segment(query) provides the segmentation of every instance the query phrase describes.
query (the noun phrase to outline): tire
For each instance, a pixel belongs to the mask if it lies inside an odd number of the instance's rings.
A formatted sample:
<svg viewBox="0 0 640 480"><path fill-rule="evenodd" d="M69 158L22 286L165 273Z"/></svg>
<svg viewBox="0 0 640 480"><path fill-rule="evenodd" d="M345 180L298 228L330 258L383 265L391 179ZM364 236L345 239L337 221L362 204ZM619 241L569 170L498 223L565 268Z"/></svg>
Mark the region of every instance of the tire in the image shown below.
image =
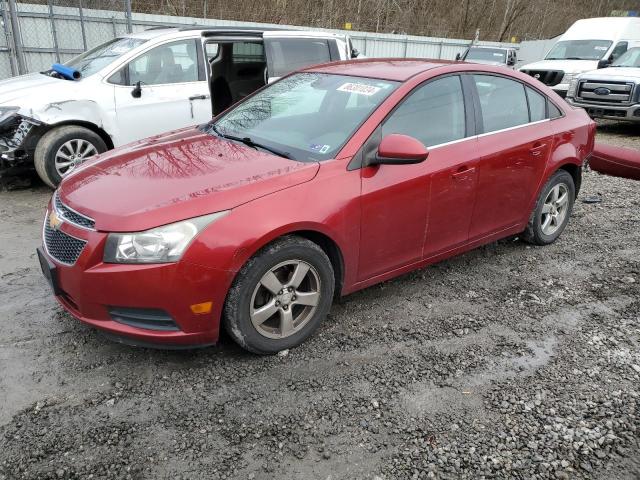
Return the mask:
<svg viewBox="0 0 640 480"><path fill-rule="evenodd" d="M329 258L317 244L299 236L288 236L277 240L264 248L246 262L236 277L228 293L223 312L223 326L235 342L248 351L259 354L272 354L297 346L313 334L327 314L331 306L335 287L334 271ZM295 272L299 272L300 282L296 277Z"/></svg>
<svg viewBox="0 0 640 480"><path fill-rule="evenodd" d="M39 177L50 187L55 188L61 182L62 178L73 171L77 165L96 154L106 152L108 148L104 141L98 134L84 127L70 125L55 128L47 132L37 143L34 154L34 164ZM60 163L56 164L56 157L59 152L72 158L72 164L66 168L60 167ZM78 150L77 157L74 157L74 149Z"/></svg>
<svg viewBox="0 0 640 480"><path fill-rule="evenodd" d="M523 234L523 239L529 243L541 246L548 245L556 241L564 230L569 220L575 200L575 184L572 176L566 170L557 170L543 187L537 200L526 229ZM566 194L566 201L561 209L562 195ZM558 200L553 199L556 191Z"/></svg>

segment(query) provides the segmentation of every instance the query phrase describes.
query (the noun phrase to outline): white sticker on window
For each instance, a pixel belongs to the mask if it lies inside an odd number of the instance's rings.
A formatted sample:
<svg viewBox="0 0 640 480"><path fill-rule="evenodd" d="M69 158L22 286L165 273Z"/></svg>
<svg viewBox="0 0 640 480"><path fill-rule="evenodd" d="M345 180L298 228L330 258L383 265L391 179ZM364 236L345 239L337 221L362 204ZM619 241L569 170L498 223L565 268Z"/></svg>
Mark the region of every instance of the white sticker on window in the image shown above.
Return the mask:
<svg viewBox="0 0 640 480"><path fill-rule="evenodd" d="M350 93L354 93L369 96L376 94L382 88L370 85L357 83L345 83L336 90Z"/></svg>
<svg viewBox="0 0 640 480"><path fill-rule="evenodd" d="M604 51L608 50L608 47L602 46L594 46L595 50Z"/></svg>
<svg viewBox="0 0 640 480"><path fill-rule="evenodd" d="M493 56L497 57L501 57L504 55L501 53L493 53Z"/></svg>

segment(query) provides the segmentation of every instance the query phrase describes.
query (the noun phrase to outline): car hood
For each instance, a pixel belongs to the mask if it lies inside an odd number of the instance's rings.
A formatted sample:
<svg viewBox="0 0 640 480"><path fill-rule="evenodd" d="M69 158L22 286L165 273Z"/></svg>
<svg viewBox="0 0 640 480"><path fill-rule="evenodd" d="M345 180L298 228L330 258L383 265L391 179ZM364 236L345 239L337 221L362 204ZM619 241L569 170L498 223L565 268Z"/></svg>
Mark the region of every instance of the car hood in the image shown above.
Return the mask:
<svg viewBox="0 0 640 480"><path fill-rule="evenodd" d="M606 79L610 80L621 79L634 79L640 83L640 68L622 67L609 67L607 68L599 69L586 72L580 76L580 78L599 79Z"/></svg>
<svg viewBox="0 0 640 480"><path fill-rule="evenodd" d="M59 190L62 201L72 208L94 219L96 229L103 231L139 231L174 222L232 208L262 196L306 182L314 178L319 168L318 162L297 162L203 133L193 127L131 144L103 155L63 180Z"/></svg>
<svg viewBox="0 0 640 480"><path fill-rule="evenodd" d="M597 68L598 61L594 60L545 60L524 65L519 69L532 70L561 70L567 73L581 73L587 71L593 70Z"/></svg>
<svg viewBox="0 0 640 480"><path fill-rule="evenodd" d="M61 92L70 98L74 98L74 91L77 90L78 82L54 78L40 73L33 73L0 81L0 105L14 106L23 107L27 104L31 104L34 96L46 98L51 98L53 93L55 93L55 97L59 97Z"/></svg>

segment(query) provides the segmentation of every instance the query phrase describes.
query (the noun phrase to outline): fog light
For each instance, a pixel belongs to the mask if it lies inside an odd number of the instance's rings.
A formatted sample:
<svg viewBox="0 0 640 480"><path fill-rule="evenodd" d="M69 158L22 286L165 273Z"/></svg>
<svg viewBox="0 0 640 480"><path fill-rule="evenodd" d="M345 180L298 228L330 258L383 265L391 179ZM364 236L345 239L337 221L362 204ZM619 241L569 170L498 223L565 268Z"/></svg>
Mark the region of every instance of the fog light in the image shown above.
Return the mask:
<svg viewBox="0 0 640 480"><path fill-rule="evenodd" d="M205 302L191 305L190 307L191 311L195 314L207 314L211 312L212 308L213 302L209 301L210 302Z"/></svg>
<svg viewBox="0 0 640 480"><path fill-rule="evenodd" d="M635 110L633 114L636 117L640 117L640 108L639 108Z"/></svg>

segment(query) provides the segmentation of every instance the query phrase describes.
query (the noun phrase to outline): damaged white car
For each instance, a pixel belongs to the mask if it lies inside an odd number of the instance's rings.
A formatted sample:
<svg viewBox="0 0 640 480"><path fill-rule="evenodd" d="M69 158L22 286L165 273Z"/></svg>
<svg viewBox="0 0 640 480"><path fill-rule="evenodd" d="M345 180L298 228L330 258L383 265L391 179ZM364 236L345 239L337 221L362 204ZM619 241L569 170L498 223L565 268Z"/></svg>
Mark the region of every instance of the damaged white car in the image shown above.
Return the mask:
<svg viewBox="0 0 640 480"><path fill-rule="evenodd" d="M295 70L315 64L358 57L348 36L324 32L218 28L158 28L114 39L62 65L54 64L50 70L0 81L0 169L34 168L44 182L53 187L89 157L124 144L175 129L203 123L267 83Z"/></svg>

